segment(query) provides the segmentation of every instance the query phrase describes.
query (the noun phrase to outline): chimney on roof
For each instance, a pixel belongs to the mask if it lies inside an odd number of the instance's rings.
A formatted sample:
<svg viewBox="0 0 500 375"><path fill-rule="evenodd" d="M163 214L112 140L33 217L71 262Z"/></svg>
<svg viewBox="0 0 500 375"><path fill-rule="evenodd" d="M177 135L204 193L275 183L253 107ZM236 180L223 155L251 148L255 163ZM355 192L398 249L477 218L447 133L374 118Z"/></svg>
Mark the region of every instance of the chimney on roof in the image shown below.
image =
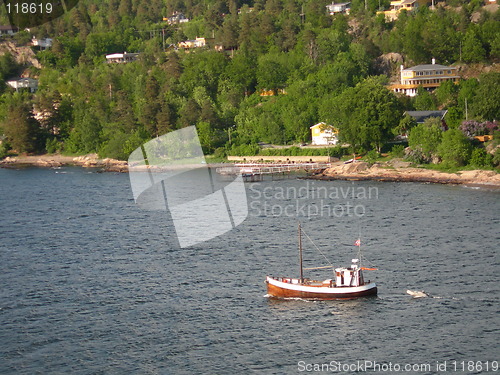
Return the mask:
<svg viewBox="0 0 500 375"><path fill-rule="evenodd" d="M404 70L404 66L402 63L400 66L400 70L403 71Z"/></svg>
<svg viewBox="0 0 500 375"><path fill-rule="evenodd" d="M434 66L436 62L435 58L432 58L432 63Z"/></svg>

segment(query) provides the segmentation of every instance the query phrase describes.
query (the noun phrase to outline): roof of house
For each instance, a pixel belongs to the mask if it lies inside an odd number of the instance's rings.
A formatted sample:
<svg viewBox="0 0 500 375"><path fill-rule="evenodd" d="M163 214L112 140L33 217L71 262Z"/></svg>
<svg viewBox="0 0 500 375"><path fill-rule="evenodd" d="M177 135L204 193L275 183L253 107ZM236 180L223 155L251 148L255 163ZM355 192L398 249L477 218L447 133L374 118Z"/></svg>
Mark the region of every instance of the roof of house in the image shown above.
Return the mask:
<svg viewBox="0 0 500 375"><path fill-rule="evenodd" d="M311 129L318 126L322 125L326 125L326 123L324 122L320 122L314 125L310 126L310 130Z"/></svg>
<svg viewBox="0 0 500 375"><path fill-rule="evenodd" d="M409 68L403 70L416 71L430 70L443 69L455 69L457 68L442 65L438 64L421 64L423 65L419 65Z"/></svg>
<svg viewBox="0 0 500 375"><path fill-rule="evenodd" d="M107 60L108 59L112 59L119 58L129 57L133 58L138 56L140 54L138 53L129 53L125 52L123 53L118 53L106 55Z"/></svg>
<svg viewBox="0 0 500 375"><path fill-rule="evenodd" d="M30 77L15 77L7 80L7 82L15 82L22 81L26 80L30 82L37 82L37 80Z"/></svg>
<svg viewBox="0 0 500 375"><path fill-rule="evenodd" d="M326 5L326 7L335 7L346 6L352 4L349 2L345 2L341 3L334 3Z"/></svg>
<svg viewBox="0 0 500 375"><path fill-rule="evenodd" d="M417 123L422 123L428 118L434 118L436 117L441 119L442 120L448 111L446 110L434 110L432 111L406 111L406 113L415 119Z"/></svg>

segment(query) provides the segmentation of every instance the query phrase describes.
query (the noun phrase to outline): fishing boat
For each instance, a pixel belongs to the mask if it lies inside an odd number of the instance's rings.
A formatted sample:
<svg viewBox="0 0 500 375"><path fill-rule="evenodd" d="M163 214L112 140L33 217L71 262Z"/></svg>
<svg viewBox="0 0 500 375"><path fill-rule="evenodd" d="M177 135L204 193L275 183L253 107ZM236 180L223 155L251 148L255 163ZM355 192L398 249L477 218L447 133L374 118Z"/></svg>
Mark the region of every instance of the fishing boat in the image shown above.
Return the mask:
<svg viewBox="0 0 500 375"><path fill-rule="evenodd" d="M363 270L375 270L375 268L369 268L361 267L360 258L352 259L352 263L350 267L342 267L334 269L334 279L328 279L321 281L304 278L303 272L302 241L302 230L299 222L299 258L300 274L299 278L266 276L267 291L267 295L272 298L291 298L318 299L322 300L331 299L353 298L377 295L377 289L376 283L364 280ZM333 266L305 268L307 270L326 268L333 268ZM356 246L360 246L359 238L355 243Z"/></svg>

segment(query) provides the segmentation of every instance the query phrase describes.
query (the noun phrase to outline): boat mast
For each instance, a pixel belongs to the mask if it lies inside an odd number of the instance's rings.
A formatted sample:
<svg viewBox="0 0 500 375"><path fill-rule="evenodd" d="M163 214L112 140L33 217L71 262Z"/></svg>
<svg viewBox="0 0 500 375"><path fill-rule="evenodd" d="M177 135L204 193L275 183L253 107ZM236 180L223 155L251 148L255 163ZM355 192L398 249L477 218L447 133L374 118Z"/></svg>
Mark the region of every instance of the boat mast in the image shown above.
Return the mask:
<svg viewBox="0 0 500 375"><path fill-rule="evenodd" d="M300 275L300 282L303 282L303 266L302 247L301 230L301 226L299 221L298 228L298 234L299 252L299 257Z"/></svg>

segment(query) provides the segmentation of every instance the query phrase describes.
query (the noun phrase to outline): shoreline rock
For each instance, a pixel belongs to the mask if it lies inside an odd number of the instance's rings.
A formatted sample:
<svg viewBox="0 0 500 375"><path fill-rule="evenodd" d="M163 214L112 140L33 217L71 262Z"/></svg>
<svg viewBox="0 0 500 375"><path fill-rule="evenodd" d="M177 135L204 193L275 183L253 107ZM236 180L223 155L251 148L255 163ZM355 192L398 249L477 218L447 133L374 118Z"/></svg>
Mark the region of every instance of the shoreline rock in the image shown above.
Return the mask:
<svg viewBox="0 0 500 375"><path fill-rule="evenodd" d="M5 168L27 167L58 168L64 166L77 166L85 168L100 168L104 171L115 172L128 172L128 166L126 161L117 160L108 158L103 159L99 159L97 154L91 154L74 157L54 154L54 155L19 156L11 157L7 157L0 161L0 167Z"/></svg>
<svg viewBox="0 0 500 375"><path fill-rule="evenodd" d="M388 182L416 182L446 184L478 186L496 188L500 188L500 175L494 171L481 170L461 171L454 173L449 173L407 166L402 163L382 164L375 164L371 167L365 162L355 162L357 163L335 165L325 170L320 174L307 178L321 180L354 180L359 181L370 180Z"/></svg>

